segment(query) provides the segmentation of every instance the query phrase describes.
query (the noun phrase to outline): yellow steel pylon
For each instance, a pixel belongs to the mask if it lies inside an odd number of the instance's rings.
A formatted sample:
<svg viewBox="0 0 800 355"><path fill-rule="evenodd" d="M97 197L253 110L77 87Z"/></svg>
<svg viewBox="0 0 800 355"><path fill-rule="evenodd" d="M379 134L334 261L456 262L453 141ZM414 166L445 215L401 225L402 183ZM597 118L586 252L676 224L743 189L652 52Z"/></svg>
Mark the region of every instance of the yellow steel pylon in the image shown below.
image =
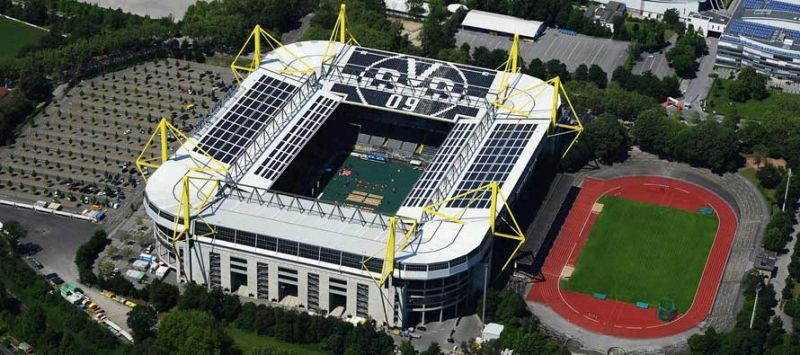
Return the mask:
<svg viewBox="0 0 800 355"><path fill-rule="evenodd" d="M511 93L499 97L493 103L494 106L505 110L514 114L529 118L534 118L529 111L522 110L515 108L516 106L523 107L530 107L535 104L535 100L551 86L553 89L553 94L551 98L550 125L547 136L552 137L575 132L575 136L562 155L563 158L574 145L583 131L584 127L578 116L570 99L565 87L558 76L549 80L536 83L527 88L521 89L514 89ZM565 123L559 122L559 98L562 94L568 106L574 123ZM507 100L518 97L523 95L528 95L528 99L514 102L514 106L507 104ZM553 130L559 130L554 133Z"/></svg>
<svg viewBox="0 0 800 355"><path fill-rule="evenodd" d="M519 34L515 33L513 37L512 45L510 49L508 59L496 70L502 70L501 80L498 91L498 95L505 95L505 92L510 85L510 77L512 73L517 73L522 69L519 65Z"/></svg>
<svg viewBox="0 0 800 355"><path fill-rule="evenodd" d="M220 185L220 179L212 177L192 176L191 173L196 172L207 173L206 169L198 168L194 168L181 178L180 189L180 197L174 221L173 234L171 237L171 243L177 260L179 275L185 278L187 282L189 281L183 271L183 265L178 248L178 242L189 239L191 226L192 214L197 214L196 219L204 223L210 232L198 236L206 236L214 233L213 226L206 222L199 214L208 206L211 199L216 193ZM192 188L195 188L197 194L200 194L201 200L196 206L192 206L191 197ZM197 185L196 181L202 183Z"/></svg>
<svg viewBox="0 0 800 355"><path fill-rule="evenodd" d="M260 25L256 25L250 33L245 43L235 57L230 66L236 80L239 84L245 77L242 72L250 73L256 70L260 67L262 55L262 38L271 49L271 52L275 53L284 65L280 73L297 74L306 74L314 71L313 67L266 31ZM239 65L238 63L242 55L248 47L252 40L253 46L253 57L247 65ZM303 68L299 69L292 66L295 61L299 63ZM286 57L281 50L289 54L289 58Z"/></svg>
<svg viewBox="0 0 800 355"><path fill-rule="evenodd" d="M195 150L207 159L207 161L200 161L191 154L187 154L194 164L193 169L198 172L217 173L224 175L227 171L227 167L222 163L216 160L193 140L188 137L166 120L166 118L162 118L157 125L135 162L136 168L145 181L147 181L147 176L144 171L144 168L149 168L156 169L165 161L169 159L168 139L171 136L179 142L179 147L188 144L187 150ZM156 157L147 157L148 150L156 141L157 136L160 147L160 154Z"/></svg>
<svg viewBox="0 0 800 355"><path fill-rule="evenodd" d="M363 260L361 267L371 275L371 273L367 266L368 262L373 259L383 251L384 257L381 274L379 278L373 277L374 281L380 288L392 274L394 270L395 258L395 254L405 249L407 246L418 225L418 221L412 218L396 216L391 216L389 223L388 234L386 246L371 256ZM397 230L401 225L407 228L404 234L398 249L396 244Z"/></svg>
<svg viewBox="0 0 800 355"><path fill-rule="evenodd" d="M336 56L330 53L333 47L333 43L338 42L346 45L350 45L354 44L360 47L360 44L348 29L348 25L349 21L347 17L346 4L341 3L339 12L326 48L322 63L324 64L332 60Z"/></svg>
<svg viewBox="0 0 800 355"><path fill-rule="evenodd" d="M505 269L516 254L520 247L524 244L525 238L524 234L519 226L513 213L508 205L506 197L502 192L498 182L491 182L482 186L433 203L424 207L423 212L430 216L437 216L449 222L461 224L466 222L461 218L468 208L469 208L479 199L487 193L490 193L489 223L492 236L515 240L518 241L518 245L511 254L503 266L501 270ZM498 207L498 200L502 200L508 211L510 222L504 220L513 233L506 233L498 232L496 227L497 223ZM468 202L458 213L453 215L444 213L438 210L445 205L457 199L470 198Z"/></svg>

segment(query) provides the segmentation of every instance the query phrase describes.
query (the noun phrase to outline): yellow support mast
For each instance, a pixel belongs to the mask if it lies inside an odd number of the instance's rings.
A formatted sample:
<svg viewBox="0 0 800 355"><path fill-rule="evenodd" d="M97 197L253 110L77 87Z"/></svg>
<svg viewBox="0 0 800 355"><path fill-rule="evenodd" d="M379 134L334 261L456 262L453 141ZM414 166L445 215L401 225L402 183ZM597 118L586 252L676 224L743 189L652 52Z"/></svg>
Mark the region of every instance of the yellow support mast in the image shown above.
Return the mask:
<svg viewBox="0 0 800 355"><path fill-rule="evenodd" d="M462 218L463 214L479 199L486 194L490 193L490 206L488 219L492 236L518 241L517 246L506 261L501 270L505 269L516 254L519 249L525 242L525 237L512 211L508 206L507 199L501 190L499 182L492 182L449 198L435 202L427 206L423 207L423 212L432 218L432 216L436 216L453 223L464 224L465 222ZM501 212L498 208L498 201L502 201L509 214L510 222L504 220L507 227L511 229L512 233L503 233L497 231L497 215ZM455 200L466 198L470 198L467 204L456 214L447 214L438 210L442 207Z"/></svg>
<svg viewBox="0 0 800 355"><path fill-rule="evenodd" d="M550 125L547 136L552 137L575 132L575 136L562 155L562 159L567 154L577 141L584 129L584 127L570 99L565 87L559 77L555 77L549 80L536 83L527 88L515 90L510 94L500 97L492 103L494 106L505 110L513 114L532 119L534 118L529 111L520 110L506 103L507 100L525 95L527 99L515 102L515 106L528 107L534 105L537 98L544 93L549 93L548 87L553 87L553 93L551 98ZM572 117L573 123L565 123L559 122L559 99L562 95L568 106Z"/></svg>
<svg viewBox="0 0 800 355"><path fill-rule="evenodd" d="M171 124L163 117L157 125L135 162L137 169L146 182L147 178L144 168L156 169L170 158L169 143L170 136L178 141L179 146L187 150L187 155L191 162L188 172L181 177L179 199L174 221L173 233L171 237L171 243L178 259L179 268L181 268L180 254L177 250L177 242L187 239L190 231L192 215L200 212L205 209L218 190L222 181L228 170L224 164L215 159L195 141L187 136ZM148 157L149 151L157 142L159 155L155 157ZM192 206L191 195L193 189L200 200L196 206Z"/></svg>
<svg viewBox="0 0 800 355"><path fill-rule="evenodd" d="M330 52L332 51L334 42L338 42L345 45L352 45L361 46L359 43L349 30L348 25L349 21L347 15L346 4L342 3L337 17L337 20L330 35L323 59L322 64L324 64L332 60L336 56Z"/></svg>
<svg viewBox="0 0 800 355"><path fill-rule="evenodd" d="M386 246L373 255L365 259L362 264L362 269L369 273L371 273L366 264L382 252L384 255L381 274L379 278L373 278L375 282L379 287L383 286L388 279L392 274L394 270L395 258L395 254L406 249L418 225L417 219L397 216L391 216L389 222L388 234ZM397 231L401 226L405 228L405 232L398 248L396 241L397 235Z"/></svg>
<svg viewBox="0 0 800 355"><path fill-rule="evenodd" d="M512 45L510 49L508 59L496 70L502 70L501 80L498 91L498 101L500 96L501 95L505 95L506 91L509 87L511 74L520 72L521 68L519 65L519 34L515 33L513 37Z"/></svg>
<svg viewBox="0 0 800 355"><path fill-rule="evenodd" d="M169 137L175 138L178 142L178 146L182 146L188 143L187 149L196 151L205 158L205 161L201 161L191 154L188 155L195 165L195 169L202 170L209 173L219 173L223 175L227 172L227 167L222 163L215 159L196 142L192 139L188 137L178 129L168 122L166 118L162 118L157 125L144 147L135 161L136 168L145 181L147 181L147 174L145 174L144 168L157 169L161 164L169 159ZM159 156L155 157L148 157L148 153L150 149L157 141L159 145Z"/></svg>
<svg viewBox="0 0 800 355"><path fill-rule="evenodd" d="M292 51L259 25L256 25L250 33L245 43L235 57L230 66L232 72L238 84L247 76L243 72L250 73L256 70L260 67L262 55L267 53L262 51L265 43L271 48L270 52L274 52L285 66L280 73L295 74L307 74L315 71L307 62ZM240 65L239 62L251 42L253 46L252 59L245 65ZM300 63L301 69L297 69L292 64L296 62ZM287 58L283 52L289 53Z"/></svg>

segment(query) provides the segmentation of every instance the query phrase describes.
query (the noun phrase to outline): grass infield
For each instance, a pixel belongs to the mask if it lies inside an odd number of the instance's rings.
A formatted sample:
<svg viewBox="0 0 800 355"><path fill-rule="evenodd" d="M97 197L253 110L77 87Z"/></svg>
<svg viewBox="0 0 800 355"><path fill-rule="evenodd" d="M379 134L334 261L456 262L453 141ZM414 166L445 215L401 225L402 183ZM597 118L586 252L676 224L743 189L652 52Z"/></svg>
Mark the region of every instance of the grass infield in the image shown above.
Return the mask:
<svg viewBox="0 0 800 355"><path fill-rule="evenodd" d="M38 43L39 39L47 35L46 31L29 26L9 19L4 17L0 16L0 58L14 58L23 47Z"/></svg>
<svg viewBox="0 0 800 355"><path fill-rule="evenodd" d="M563 289L587 294L604 293L608 298L631 303L643 301L656 308L661 299L668 298L673 300L679 312L684 313L690 308L718 227L718 218L714 216L607 196L598 201L605 205L594 224L584 247L579 256L575 270L570 279L562 281L560 285Z"/></svg>

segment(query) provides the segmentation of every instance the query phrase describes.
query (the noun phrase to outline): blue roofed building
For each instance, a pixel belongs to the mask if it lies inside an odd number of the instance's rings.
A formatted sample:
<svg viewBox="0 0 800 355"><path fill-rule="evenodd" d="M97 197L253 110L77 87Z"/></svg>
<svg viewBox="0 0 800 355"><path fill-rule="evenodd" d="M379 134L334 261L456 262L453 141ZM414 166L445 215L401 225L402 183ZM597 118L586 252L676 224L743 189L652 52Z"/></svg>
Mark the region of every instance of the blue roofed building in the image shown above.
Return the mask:
<svg viewBox="0 0 800 355"><path fill-rule="evenodd" d="M774 78L785 80L800 81L800 0L784 0L780 1L766 0L743 0L734 13L732 18L720 40L716 60L716 64L723 67L740 68L748 66L753 67L759 72Z"/></svg>

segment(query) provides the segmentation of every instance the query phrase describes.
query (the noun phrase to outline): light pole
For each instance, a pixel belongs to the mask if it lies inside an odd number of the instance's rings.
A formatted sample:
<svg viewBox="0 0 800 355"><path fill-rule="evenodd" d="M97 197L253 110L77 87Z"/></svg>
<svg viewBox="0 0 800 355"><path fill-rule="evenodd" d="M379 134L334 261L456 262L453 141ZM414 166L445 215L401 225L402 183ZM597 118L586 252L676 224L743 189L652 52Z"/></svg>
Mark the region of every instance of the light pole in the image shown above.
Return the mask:
<svg viewBox="0 0 800 355"><path fill-rule="evenodd" d="M789 168L788 171L787 179L784 196L784 200L782 206L782 212L785 212L786 205L786 201L788 198L788 190L791 182L792 172L791 168Z"/></svg>
<svg viewBox="0 0 800 355"><path fill-rule="evenodd" d="M753 327L754 320L756 308L758 303L758 299L759 293L762 288L762 284L760 282L756 289L755 300L751 316L749 327L751 330Z"/></svg>

